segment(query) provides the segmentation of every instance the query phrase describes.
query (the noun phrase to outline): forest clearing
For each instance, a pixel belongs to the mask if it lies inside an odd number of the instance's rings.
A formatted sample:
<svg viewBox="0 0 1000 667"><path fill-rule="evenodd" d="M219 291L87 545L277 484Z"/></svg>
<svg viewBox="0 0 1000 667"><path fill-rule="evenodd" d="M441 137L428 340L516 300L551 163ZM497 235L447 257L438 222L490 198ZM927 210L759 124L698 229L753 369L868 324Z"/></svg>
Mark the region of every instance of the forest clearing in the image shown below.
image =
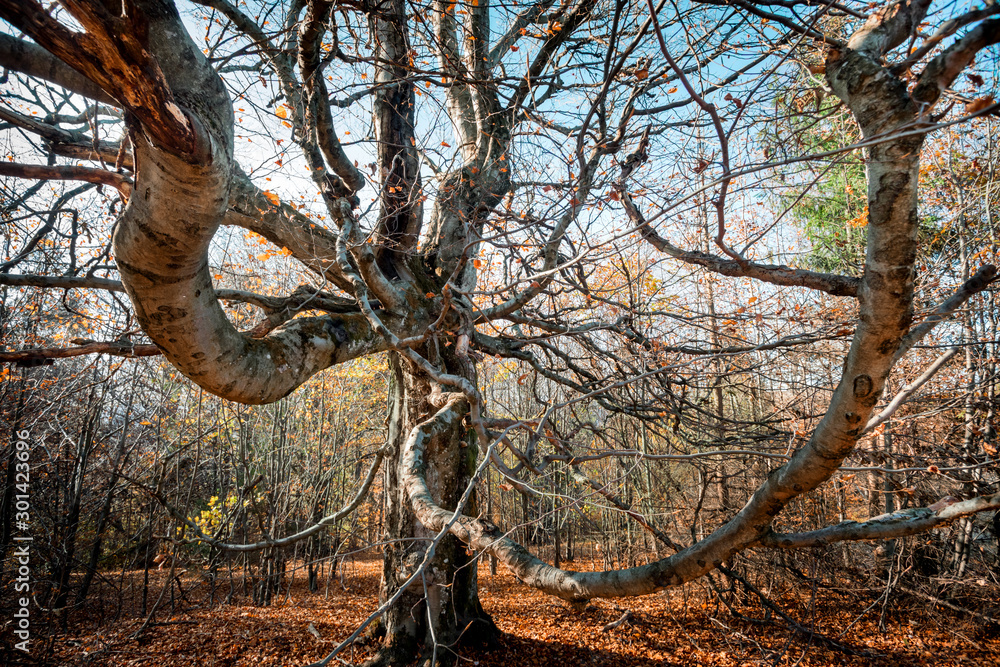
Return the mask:
<svg viewBox="0 0 1000 667"><path fill-rule="evenodd" d="M988 0L0 0L0 642L4 665L360 665L367 667L486 665L996 665L1000 620L1000 2Z"/></svg>

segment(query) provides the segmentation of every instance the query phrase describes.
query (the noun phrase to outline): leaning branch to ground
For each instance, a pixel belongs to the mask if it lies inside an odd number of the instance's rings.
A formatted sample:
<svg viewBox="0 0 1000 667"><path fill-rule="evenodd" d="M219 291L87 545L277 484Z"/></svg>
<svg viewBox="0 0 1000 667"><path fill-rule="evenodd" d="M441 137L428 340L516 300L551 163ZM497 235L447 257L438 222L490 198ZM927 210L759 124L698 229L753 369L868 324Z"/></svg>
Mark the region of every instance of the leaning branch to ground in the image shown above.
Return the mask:
<svg viewBox="0 0 1000 667"><path fill-rule="evenodd" d="M403 446L399 471L418 521L433 532L450 525L452 534L474 549L492 554L525 583L575 604L594 597L622 597L648 594L701 577L773 533L772 523L788 504L827 481L854 450L881 397L899 351L912 343L914 279L913 262L917 252L917 208L922 135L895 136L898 129L920 121L920 110L909 95L906 84L886 70L880 59L910 33L905 27L921 23L927 6L922 0L873 17L845 50L832 49L827 55L826 76L833 91L853 113L865 135L893 137L869 148L866 169L870 206L865 271L860 281L801 272L762 271L759 279L779 284L808 286L834 293L839 287L855 286L859 312L851 347L843 362L842 376L823 416L807 442L782 466L772 472L735 516L702 540L665 559L634 568L604 572L574 572L552 567L535 557L492 524L448 511L434 502L425 479L424 447L437 431L455 427L468 411L476 425L478 407L471 396L452 398L436 414L413 428ZM882 534L892 537L930 529L956 518L1000 505L1000 496L961 501L928 514L919 512L871 522L859 530L854 524L831 527L829 536L785 537L789 545L797 539L808 545L819 539L872 539ZM986 287L996 270L989 267L980 272L982 279L967 285L978 290ZM632 205L629 214L647 237L652 231ZM749 262L733 259L745 276ZM666 251L679 250L665 242L661 245ZM925 331L934 324L927 322L916 328ZM628 205L631 200L625 192L622 200ZM943 317L952 303L940 310Z"/></svg>
<svg viewBox="0 0 1000 667"><path fill-rule="evenodd" d="M468 406L465 397L459 394L449 394L444 406L428 419L414 427L404 445L401 460L401 476L418 520L428 529L437 532L448 526L451 533L474 549L494 556L526 584L573 603L581 603L595 597L613 598L649 594L670 586L680 585L720 566L723 561L707 563L699 554L705 550L705 540L664 559L640 567L602 572L575 572L554 567L537 558L491 523L446 510L435 503L427 485L424 449L436 433L443 432L466 417ZM758 546L789 548L806 547L842 541L893 538L920 533L975 513L1000 508L1000 493L991 496L962 501L945 500L934 506L898 512L860 523L847 522L817 531L799 534L778 534L767 529L756 542ZM716 533L724 535L734 530L732 522Z"/></svg>
<svg viewBox="0 0 1000 667"><path fill-rule="evenodd" d="M848 521L814 531L786 534L770 532L760 539L760 546L783 548L800 548L829 545L837 542L892 539L923 533L969 515L1000 508L1000 493L989 496L982 496L963 501L947 498L929 507L914 508L881 515L862 522Z"/></svg>

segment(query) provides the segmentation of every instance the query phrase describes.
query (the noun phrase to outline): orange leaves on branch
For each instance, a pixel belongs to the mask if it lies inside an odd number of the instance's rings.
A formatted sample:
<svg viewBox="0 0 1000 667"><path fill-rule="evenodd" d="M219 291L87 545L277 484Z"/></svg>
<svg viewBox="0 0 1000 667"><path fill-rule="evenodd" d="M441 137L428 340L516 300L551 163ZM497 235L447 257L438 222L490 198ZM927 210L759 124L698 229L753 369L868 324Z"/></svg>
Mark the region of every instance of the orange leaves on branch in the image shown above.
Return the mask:
<svg viewBox="0 0 1000 667"><path fill-rule="evenodd" d="M451 147L450 144L445 141L442 141L441 144L442 147Z"/></svg>
<svg viewBox="0 0 1000 667"><path fill-rule="evenodd" d="M731 94L727 93L723 98L727 101L732 101L735 106L739 109L743 109L743 103L740 99L736 98Z"/></svg>
<svg viewBox="0 0 1000 667"><path fill-rule="evenodd" d="M994 97L990 94L972 101L965 105L964 109L967 114L975 114L980 112L994 104Z"/></svg>
<svg viewBox="0 0 1000 667"><path fill-rule="evenodd" d="M972 73L967 73L966 76L974 86L979 87L983 86L985 82L983 78L979 75Z"/></svg>
<svg viewBox="0 0 1000 667"><path fill-rule="evenodd" d="M710 164L708 161L703 158L699 158L698 164L694 168L693 170L695 174L700 174L707 169Z"/></svg>
<svg viewBox="0 0 1000 667"><path fill-rule="evenodd" d="M856 216L850 219L847 223L853 228L864 228L868 223L868 208L866 205L863 210Z"/></svg>
<svg viewBox="0 0 1000 667"><path fill-rule="evenodd" d="M280 206L281 201L279 196L274 193L269 191L265 191L264 194L270 202L276 206Z"/></svg>
<svg viewBox="0 0 1000 667"><path fill-rule="evenodd" d="M280 105L275 111L275 115L279 118L284 119L288 119L288 110L284 105Z"/></svg>

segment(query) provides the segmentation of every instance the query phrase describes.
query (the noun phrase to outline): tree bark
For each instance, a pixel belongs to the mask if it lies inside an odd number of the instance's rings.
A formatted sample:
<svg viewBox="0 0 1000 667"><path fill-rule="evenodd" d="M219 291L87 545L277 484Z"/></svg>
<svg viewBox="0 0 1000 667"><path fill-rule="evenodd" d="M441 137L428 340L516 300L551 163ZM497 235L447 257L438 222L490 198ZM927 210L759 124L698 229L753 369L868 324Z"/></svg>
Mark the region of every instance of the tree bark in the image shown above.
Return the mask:
<svg viewBox="0 0 1000 667"><path fill-rule="evenodd" d="M382 636L382 648L369 665L410 664L416 654L420 657L419 664L432 664L435 652L438 665L449 662L453 655L445 648L457 642L489 643L498 629L484 611L478 598L478 558L454 535L447 535L437 546L422 580L418 579L384 615L376 632ZM438 531L424 527L414 515L400 468L404 444L414 427L436 411L433 403L442 396L428 378L413 370L406 359L394 352L390 357L388 409L390 451L386 461L384 486L386 502L383 573L380 597L382 602L392 597L423 561L429 543ZM428 486L435 501L443 507L454 508L470 482L475 469L478 450L469 432L459 420L452 428L436 435L428 444L426 452ZM468 366L453 358L442 360L448 373L463 365L465 375L470 374ZM465 508L465 513L477 515L475 494Z"/></svg>

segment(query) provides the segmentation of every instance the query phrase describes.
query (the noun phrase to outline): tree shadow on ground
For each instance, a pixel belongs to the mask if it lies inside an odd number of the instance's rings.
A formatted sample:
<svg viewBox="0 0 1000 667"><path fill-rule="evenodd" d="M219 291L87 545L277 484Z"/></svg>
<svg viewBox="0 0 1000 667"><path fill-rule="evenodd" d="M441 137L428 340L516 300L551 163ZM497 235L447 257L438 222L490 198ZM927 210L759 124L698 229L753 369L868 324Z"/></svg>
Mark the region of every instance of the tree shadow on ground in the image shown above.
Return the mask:
<svg viewBox="0 0 1000 667"><path fill-rule="evenodd" d="M527 667L535 665L547 666L654 667L683 667L683 663L674 662L660 658L647 658L565 642L542 640L500 632L492 647L485 648L458 650L462 658L469 659L481 667Z"/></svg>

